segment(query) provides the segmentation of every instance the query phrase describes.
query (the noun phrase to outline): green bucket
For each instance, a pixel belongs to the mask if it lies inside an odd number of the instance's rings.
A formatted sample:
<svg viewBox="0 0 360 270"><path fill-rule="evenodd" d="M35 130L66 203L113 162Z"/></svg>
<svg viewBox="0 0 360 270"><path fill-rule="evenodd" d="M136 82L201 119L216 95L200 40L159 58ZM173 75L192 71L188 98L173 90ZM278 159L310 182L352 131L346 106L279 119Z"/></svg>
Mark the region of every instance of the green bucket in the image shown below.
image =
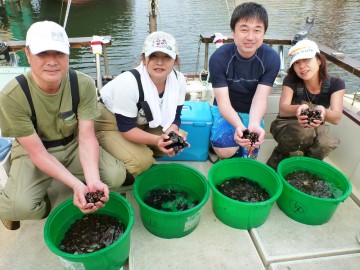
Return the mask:
<svg viewBox="0 0 360 270"><path fill-rule="evenodd" d="M179 238L190 234L197 226L200 219L200 215L201 209L207 201L209 197L210 191L207 181L204 175L192 168L181 164L159 164L152 167L137 177L134 184L133 190L136 201L139 205L142 223L148 231L157 236L164 238ZM169 188L176 187L192 193L199 202L196 206L185 211L173 212L168 212L156 209L148 205L143 201L148 191L155 189L164 187L165 186Z"/></svg>
<svg viewBox="0 0 360 270"><path fill-rule="evenodd" d="M351 184L347 177L340 171L333 166L323 161L309 157L296 156L280 161L278 167L278 173L283 182L284 187L281 195L277 202L280 209L288 216L294 220L307 225L320 225L328 222L336 210L340 202L344 202L349 196L351 192ZM334 199L321 198L304 193L287 182L284 177L290 173L295 172L296 171L306 171L319 177L342 193Z"/></svg>
<svg viewBox="0 0 360 270"><path fill-rule="evenodd" d="M239 229L249 229L258 227L264 223L268 217L274 203L280 195L282 190L282 183L279 177L272 168L256 160L240 158L233 158L219 161L210 170L208 176L210 188L212 189L212 204L213 210L218 219L225 224L231 227ZM220 192L216 187L217 184L221 184L225 179L235 177L244 177L252 180L256 182L269 193L270 199L265 201L256 203L244 202L232 199Z"/></svg>
<svg viewBox="0 0 360 270"><path fill-rule="evenodd" d="M105 248L88 254L72 254L61 251L58 247L64 238L65 234L73 223L84 215L77 207L73 205L73 199L71 198L63 202L52 211L45 223L44 232L45 243L52 252L57 255L66 269L84 269L88 270L111 269L118 270L124 265L129 255L130 247L130 232L133 226L134 220L134 212L129 202L123 197L116 193L110 193L109 200L104 207L95 212L99 214L106 214L117 218L127 227L123 235L113 243Z"/></svg>

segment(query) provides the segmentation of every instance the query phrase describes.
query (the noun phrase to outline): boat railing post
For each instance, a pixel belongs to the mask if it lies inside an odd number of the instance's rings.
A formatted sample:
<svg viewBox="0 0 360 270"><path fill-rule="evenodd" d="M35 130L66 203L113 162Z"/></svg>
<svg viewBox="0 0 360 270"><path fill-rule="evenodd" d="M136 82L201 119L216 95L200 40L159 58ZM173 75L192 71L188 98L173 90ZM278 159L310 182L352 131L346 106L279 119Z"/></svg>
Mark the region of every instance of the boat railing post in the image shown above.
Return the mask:
<svg viewBox="0 0 360 270"><path fill-rule="evenodd" d="M149 29L150 33L157 31L157 16L156 12L158 8L157 5L157 1L153 0L150 0L148 6L149 4L148 10L149 8Z"/></svg>
<svg viewBox="0 0 360 270"><path fill-rule="evenodd" d="M205 50L204 55L205 53L204 60L204 70L208 70L208 61L209 47L209 43L207 42L205 42Z"/></svg>
<svg viewBox="0 0 360 270"><path fill-rule="evenodd" d="M285 73L285 66L284 61L285 63L284 56L284 45L279 45L278 48L278 52L280 59L280 76L283 76Z"/></svg>
<svg viewBox="0 0 360 270"><path fill-rule="evenodd" d="M108 79L110 77L109 70L109 66L106 47L105 45L102 45L103 52L104 62L105 71L105 75Z"/></svg>
<svg viewBox="0 0 360 270"><path fill-rule="evenodd" d="M93 38L91 42L91 50L92 52L95 56L96 68L97 78L97 82L96 87L97 85L98 96L100 93L100 91L103 85L102 83L101 64L100 56L102 55L103 51L103 44L109 43L110 41L103 38L104 37L97 36L93 36Z"/></svg>
<svg viewBox="0 0 360 270"><path fill-rule="evenodd" d="M11 52L9 53L10 59L10 63L9 61L10 66L14 67L18 67L19 65L19 61L18 63L19 56L15 53L17 52Z"/></svg>
<svg viewBox="0 0 360 270"><path fill-rule="evenodd" d="M102 80L101 67L100 58L100 54L96 54L95 57L96 65L97 81L97 86L98 94L99 94L101 89L103 85L102 84Z"/></svg>

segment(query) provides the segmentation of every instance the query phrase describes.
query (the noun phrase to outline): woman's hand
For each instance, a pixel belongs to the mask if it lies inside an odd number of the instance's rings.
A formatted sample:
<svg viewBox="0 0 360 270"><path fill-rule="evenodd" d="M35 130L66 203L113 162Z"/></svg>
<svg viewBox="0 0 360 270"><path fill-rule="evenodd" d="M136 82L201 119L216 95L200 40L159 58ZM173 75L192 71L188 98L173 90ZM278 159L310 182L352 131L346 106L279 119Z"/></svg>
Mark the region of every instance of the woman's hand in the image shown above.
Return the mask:
<svg viewBox="0 0 360 270"><path fill-rule="evenodd" d="M173 148L167 149L172 143L172 141L168 139L170 138L168 134L162 134L159 139L158 142L158 146L161 151L165 153L169 156L171 157L182 152L183 150L183 148L180 149L176 152ZM187 141L186 143L186 138L181 132L172 130L175 132L177 136L182 137L183 141L187 144L187 147L190 147L190 145Z"/></svg>
<svg viewBox="0 0 360 270"><path fill-rule="evenodd" d="M310 124L311 126L316 127L320 126L321 124L325 122L325 119L326 111L325 107L321 105L316 105L314 109L319 111L321 112L320 117L321 115L321 119L317 120L318 119L313 120Z"/></svg>
<svg viewBox="0 0 360 270"><path fill-rule="evenodd" d="M303 127L310 127L309 123L308 122L308 116L306 115L301 115L301 113L307 109L309 109L309 106L306 104L301 104L298 108L296 114L296 116L298 120L299 125Z"/></svg>
<svg viewBox="0 0 360 270"><path fill-rule="evenodd" d="M170 149L166 149L166 147L170 145L173 142L169 140L170 137L166 134L165 133L159 136L157 144L159 149L164 153L170 156L171 157L175 155L175 151L171 148Z"/></svg>

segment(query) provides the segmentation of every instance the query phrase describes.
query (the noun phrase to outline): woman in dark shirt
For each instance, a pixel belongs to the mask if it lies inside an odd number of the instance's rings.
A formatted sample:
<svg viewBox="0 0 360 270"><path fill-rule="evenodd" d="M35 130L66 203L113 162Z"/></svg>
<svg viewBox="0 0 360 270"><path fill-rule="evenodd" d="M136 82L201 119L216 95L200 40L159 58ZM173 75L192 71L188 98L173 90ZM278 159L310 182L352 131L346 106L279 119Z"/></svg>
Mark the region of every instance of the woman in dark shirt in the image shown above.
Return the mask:
<svg viewBox="0 0 360 270"><path fill-rule="evenodd" d="M329 126L325 123L338 124L342 116L343 102L343 98L345 91L345 82L341 79L329 76L327 70L326 59L320 52L315 42L308 40L302 40L289 49L290 67L288 70L288 74L284 80L282 92L280 99L279 110L279 115L271 125L270 131L278 144L266 164L277 170L278 163L285 158L289 157L291 152L302 151L305 156L316 158L321 160L339 145L339 140L329 135ZM316 110L319 116L314 119L310 119L308 114L303 113L309 110Z"/></svg>

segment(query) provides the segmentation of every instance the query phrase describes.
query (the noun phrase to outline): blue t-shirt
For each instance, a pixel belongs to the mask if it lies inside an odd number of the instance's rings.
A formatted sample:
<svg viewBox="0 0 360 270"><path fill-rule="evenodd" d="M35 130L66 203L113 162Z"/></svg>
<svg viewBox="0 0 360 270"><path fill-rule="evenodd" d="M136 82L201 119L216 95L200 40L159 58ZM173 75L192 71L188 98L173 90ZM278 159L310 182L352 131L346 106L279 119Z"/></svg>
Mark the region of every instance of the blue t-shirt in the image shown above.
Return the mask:
<svg viewBox="0 0 360 270"><path fill-rule="evenodd" d="M267 44L262 44L251 58L243 58L239 53L234 42L223 45L219 48L211 55L209 63L209 70L213 88L228 87L230 101L235 111L243 113L249 113L253 97L255 94L258 84L272 86L279 71L280 67L280 58L277 52ZM215 98L214 105L218 105Z"/></svg>

